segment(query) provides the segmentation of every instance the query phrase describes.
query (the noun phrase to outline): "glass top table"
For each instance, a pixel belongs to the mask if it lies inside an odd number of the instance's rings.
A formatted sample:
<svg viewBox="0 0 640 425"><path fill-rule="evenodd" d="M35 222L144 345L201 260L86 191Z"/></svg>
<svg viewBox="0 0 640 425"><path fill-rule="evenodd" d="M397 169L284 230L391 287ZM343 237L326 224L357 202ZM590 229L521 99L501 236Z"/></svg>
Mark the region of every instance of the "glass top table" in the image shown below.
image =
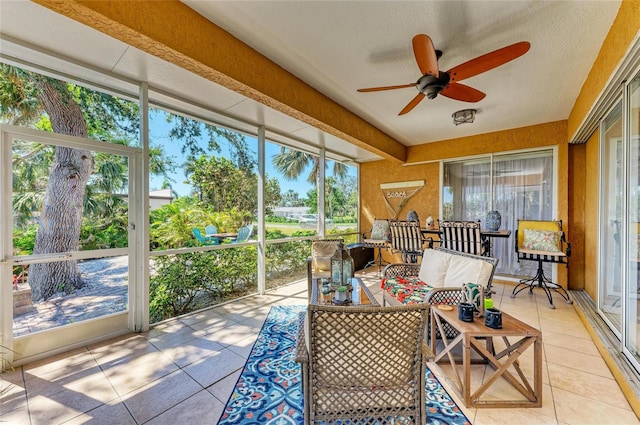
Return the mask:
<svg viewBox="0 0 640 425"><path fill-rule="evenodd" d="M312 292L310 302L311 304L322 305L334 305L355 306L379 306L373 295L360 278L356 277L351 279L353 289L351 297L351 302L344 304L333 303L334 291L332 291L327 294L323 294L321 289L323 281L329 281L329 278L313 278L312 283Z"/></svg>

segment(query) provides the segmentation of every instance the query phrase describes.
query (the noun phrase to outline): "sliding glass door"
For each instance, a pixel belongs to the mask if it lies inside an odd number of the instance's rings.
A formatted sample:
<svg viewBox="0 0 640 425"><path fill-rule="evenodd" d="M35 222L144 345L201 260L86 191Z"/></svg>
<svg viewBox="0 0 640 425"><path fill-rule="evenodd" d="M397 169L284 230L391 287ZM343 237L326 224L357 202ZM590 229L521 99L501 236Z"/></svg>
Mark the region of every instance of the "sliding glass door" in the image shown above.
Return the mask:
<svg viewBox="0 0 640 425"><path fill-rule="evenodd" d="M640 368L640 327L638 323L640 319L639 313L640 301L640 264L639 260L640 224L640 92L640 73L628 86L628 108L629 114L628 127L629 149L628 206L627 223L629 236L627 248L628 255L627 268L627 276L625 313L625 330L626 334L624 352L637 367Z"/></svg>
<svg viewBox="0 0 640 425"><path fill-rule="evenodd" d="M598 312L614 333L621 341L622 352L636 369L640 370L640 282L640 73L627 84L624 100L619 102L600 123L600 156L601 160L600 181L600 228L598 294Z"/></svg>
<svg viewBox="0 0 640 425"><path fill-rule="evenodd" d="M601 124L601 142L602 164L601 194L602 198L601 209L600 281L598 305L602 315L614 332L620 337L622 320L622 265L621 246L623 208L622 202L623 180L622 105L621 101L613 109Z"/></svg>
<svg viewBox="0 0 640 425"><path fill-rule="evenodd" d="M444 163L443 211L442 218L450 220L481 220L483 224L488 211L497 210L501 215L501 229L516 230L518 219L554 220L553 186L554 172L554 150L545 150L530 152L522 152ZM517 262L512 239L493 238L492 243L492 255L500 259L497 272L504 275L526 275L535 274L535 262ZM533 270L523 269L532 266Z"/></svg>

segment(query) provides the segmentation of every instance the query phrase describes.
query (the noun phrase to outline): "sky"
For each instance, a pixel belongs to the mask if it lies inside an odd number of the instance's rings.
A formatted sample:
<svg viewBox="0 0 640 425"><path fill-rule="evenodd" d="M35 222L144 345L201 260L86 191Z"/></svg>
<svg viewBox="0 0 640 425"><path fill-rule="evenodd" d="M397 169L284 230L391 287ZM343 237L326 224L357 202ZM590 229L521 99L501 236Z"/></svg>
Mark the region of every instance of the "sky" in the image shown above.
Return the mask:
<svg viewBox="0 0 640 425"><path fill-rule="evenodd" d="M189 194L191 186L184 183L185 177L183 167L186 157L181 151L181 144L171 141L168 136L169 130L173 124L167 123L162 115L153 112L150 116L150 139L152 145L160 145L164 147L165 155L172 157L177 165L175 172L169 175L174 180L171 184L173 190L177 192L179 196L184 196ZM280 151L280 145L273 143L267 143L265 151L266 161L266 170L267 174L270 178L277 177L280 184L281 192L284 193L291 189L298 193L300 197L306 197L306 193L313 188L306 180L311 168L307 167L297 181L288 181L272 166L272 157ZM160 176L150 176L150 190L156 190L161 188L164 177ZM250 136L246 136L247 141L253 151L257 156L257 143L255 138ZM219 142L222 148L222 152L216 154L229 158L229 150L224 140ZM207 151L206 141L202 141L201 146ZM350 167L350 168L355 176L355 167Z"/></svg>

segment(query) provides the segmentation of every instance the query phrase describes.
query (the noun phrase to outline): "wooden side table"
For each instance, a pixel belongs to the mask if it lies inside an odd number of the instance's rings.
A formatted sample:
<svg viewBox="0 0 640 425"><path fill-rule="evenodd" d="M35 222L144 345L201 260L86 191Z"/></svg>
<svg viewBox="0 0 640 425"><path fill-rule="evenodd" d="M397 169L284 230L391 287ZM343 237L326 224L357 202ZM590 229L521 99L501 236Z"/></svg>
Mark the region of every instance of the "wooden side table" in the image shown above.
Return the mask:
<svg viewBox="0 0 640 425"><path fill-rule="evenodd" d="M505 313L502 314L502 329L493 329L484 325L484 318L477 318L472 322L464 322L458 319L457 305L451 310L442 310L432 305L431 312L431 348L435 355L434 362L440 361L446 354L456 376L457 388L467 407L542 407L542 336L540 331ZM505 379L527 399L525 400L480 400L481 395L501 376ZM475 392L471 393L471 347L495 370ZM518 360L519 356L532 345L534 350L534 382L533 389L522 371ZM459 335L451 340L447 339L442 322L446 322L458 331ZM462 342L463 359L461 364L456 361L451 350ZM507 347L495 354L493 338L502 338ZM436 329L440 330L444 344L442 352L436 352ZM508 370L511 365L515 369L517 377ZM461 379L460 368L463 375Z"/></svg>

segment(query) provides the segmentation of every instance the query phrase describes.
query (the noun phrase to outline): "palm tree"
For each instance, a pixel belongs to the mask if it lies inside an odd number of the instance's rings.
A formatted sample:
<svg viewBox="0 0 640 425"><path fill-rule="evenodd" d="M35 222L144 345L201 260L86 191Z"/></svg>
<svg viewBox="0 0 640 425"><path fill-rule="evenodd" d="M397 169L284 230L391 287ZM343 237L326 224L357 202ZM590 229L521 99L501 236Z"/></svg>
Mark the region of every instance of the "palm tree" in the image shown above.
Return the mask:
<svg viewBox="0 0 640 425"><path fill-rule="evenodd" d="M272 162L275 168L288 180L296 180L310 164L311 170L306 180L317 189L320 185L320 162L318 156L309 154L301 151L290 149L282 146L280 152L281 153L274 155ZM347 168L344 164L334 161L333 172L334 177L327 178L325 181L333 183L338 179L341 180L347 176ZM328 207L331 215L333 217L331 203ZM327 187L332 190L333 185L331 184ZM331 202L331 196L328 196L329 202Z"/></svg>
<svg viewBox="0 0 640 425"><path fill-rule="evenodd" d="M319 169L319 157L301 151L290 149L282 146L280 152L281 153L274 155L272 162L275 168L288 180L296 180L304 171L311 164L311 171L307 177L306 181L315 187L319 187L320 170ZM341 179L347 176L347 168L344 164L334 161L333 174L336 178Z"/></svg>
<svg viewBox="0 0 640 425"><path fill-rule="evenodd" d="M54 157L54 150L44 145L21 141L16 141L12 147L12 176L14 216L18 226L27 227L32 221L33 212L40 210L46 189L49 169Z"/></svg>

